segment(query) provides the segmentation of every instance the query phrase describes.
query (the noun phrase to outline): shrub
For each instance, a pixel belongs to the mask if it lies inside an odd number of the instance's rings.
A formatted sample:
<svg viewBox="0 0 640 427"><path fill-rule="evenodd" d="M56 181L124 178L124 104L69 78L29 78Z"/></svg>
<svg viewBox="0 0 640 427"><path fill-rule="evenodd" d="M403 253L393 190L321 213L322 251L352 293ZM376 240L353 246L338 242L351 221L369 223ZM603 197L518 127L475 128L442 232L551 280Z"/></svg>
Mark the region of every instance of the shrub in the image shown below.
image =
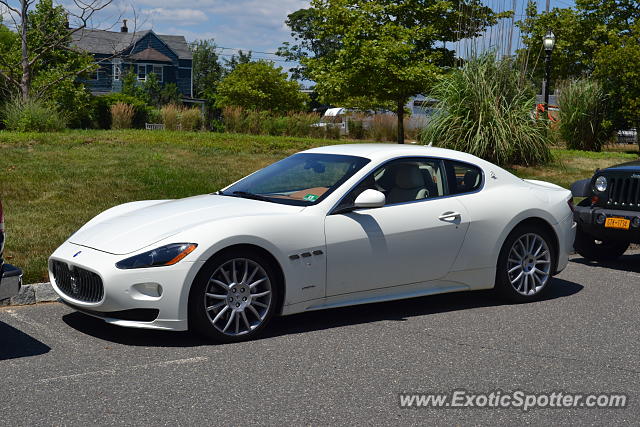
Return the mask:
<svg viewBox="0 0 640 427"><path fill-rule="evenodd" d="M165 130L179 130L180 119L181 107L174 104L169 104L161 108L162 123L164 124Z"/></svg>
<svg viewBox="0 0 640 427"><path fill-rule="evenodd" d="M312 136L317 136L324 137L326 132L324 128L311 126L319 121L320 117L315 113L310 113L294 112L283 115L275 112L267 111L246 110L240 107L224 107L222 117L222 121L225 131L235 133L260 134L278 136L295 136L299 137Z"/></svg>
<svg viewBox="0 0 640 427"><path fill-rule="evenodd" d="M517 66L510 60L498 61L491 52L476 59L469 61L460 69L454 71L446 76L437 84L431 96L439 100L439 110L421 133L422 142L467 152L500 165L520 164L527 165L541 164L550 161L551 157L547 135L547 122L531 118L535 104L535 92Z"/></svg>
<svg viewBox="0 0 640 427"><path fill-rule="evenodd" d="M601 151L602 147L612 137L612 130L605 124L607 101L607 97L599 82L588 79L580 79L569 82L562 87L559 98L560 109L558 127L560 138L565 141L567 148L572 149L592 151Z"/></svg>
<svg viewBox="0 0 640 427"><path fill-rule="evenodd" d="M54 107L44 101L32 99L25 101L19 98L14 98L3 106L2 115L2 121L8 130L23 132L50 132L63 130L66 126L66 118Z"/></svg>
<svg viewBox="0 0 640 427"><path fill-rule="evenodd" d="M133 108L131 105L123 103L116 103L110 107L112 122L111 129L130 129L132 125L134 114L135 113Z"/></svg>
<svg viewBox="0 0 640 427"><path fill-rule="evenodd" d="M200 130L202 127L202 112L199 108L195 107L193 108L183 109L180 115L180 119L181 129L185 131L189 131Z"/></svg>

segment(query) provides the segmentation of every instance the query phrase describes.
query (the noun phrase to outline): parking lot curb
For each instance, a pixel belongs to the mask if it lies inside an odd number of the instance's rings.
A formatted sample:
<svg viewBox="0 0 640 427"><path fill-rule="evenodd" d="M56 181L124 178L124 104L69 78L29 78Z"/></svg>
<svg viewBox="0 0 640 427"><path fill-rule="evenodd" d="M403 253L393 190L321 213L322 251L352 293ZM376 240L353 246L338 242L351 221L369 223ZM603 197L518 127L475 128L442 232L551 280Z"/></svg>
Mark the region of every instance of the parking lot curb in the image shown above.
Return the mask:
<svg viewBox="0 0 640 427"><path fill-rule="evenodd" d="M43 302L52 302L60 300L49 281L44 283L39 283L24 285L21 288L18 294L10 298L0 301L0 306L30 305Z"/></svg>

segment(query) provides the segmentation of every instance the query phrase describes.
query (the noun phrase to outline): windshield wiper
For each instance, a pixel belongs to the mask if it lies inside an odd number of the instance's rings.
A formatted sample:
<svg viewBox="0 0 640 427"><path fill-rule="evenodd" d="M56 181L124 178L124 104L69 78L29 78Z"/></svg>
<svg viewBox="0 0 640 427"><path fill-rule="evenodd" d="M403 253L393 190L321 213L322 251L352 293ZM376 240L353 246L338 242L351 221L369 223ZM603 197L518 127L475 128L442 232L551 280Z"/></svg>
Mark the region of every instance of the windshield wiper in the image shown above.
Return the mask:
<svg viewBox="0 0 640 427"><path fill-rule="evenodd" d="M244 198L257 200L271 202L273 201L268 197L253 193L244 191L233 191L231 194L234 196Z"/></svg>

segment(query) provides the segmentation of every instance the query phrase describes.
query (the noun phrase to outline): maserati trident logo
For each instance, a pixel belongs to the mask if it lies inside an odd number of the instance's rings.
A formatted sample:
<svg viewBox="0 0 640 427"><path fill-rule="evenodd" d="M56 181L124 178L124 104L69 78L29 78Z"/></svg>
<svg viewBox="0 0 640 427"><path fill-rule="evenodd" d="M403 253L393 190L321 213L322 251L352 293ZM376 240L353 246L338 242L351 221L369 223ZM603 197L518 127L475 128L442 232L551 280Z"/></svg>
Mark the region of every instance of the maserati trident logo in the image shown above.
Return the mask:
<svg viewBox="0 0 640 427"><path fill-rule="evenodd" d="M70 281L71 289L74 294L76 294L78 293L78 289L77 280L74 274L71 274L70 277Z"/></svg>

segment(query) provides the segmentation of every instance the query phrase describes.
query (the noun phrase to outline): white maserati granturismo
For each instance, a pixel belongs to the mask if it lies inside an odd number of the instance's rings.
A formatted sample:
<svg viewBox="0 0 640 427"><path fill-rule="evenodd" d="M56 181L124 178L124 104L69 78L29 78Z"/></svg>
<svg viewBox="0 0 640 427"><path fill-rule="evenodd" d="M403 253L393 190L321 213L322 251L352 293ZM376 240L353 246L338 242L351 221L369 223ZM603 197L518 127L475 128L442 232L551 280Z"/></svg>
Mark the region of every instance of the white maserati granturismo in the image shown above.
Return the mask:
<svg viewBox="0 0 640 427"><path fill-rule="evenodd" d="M234 341L251 338L262 331L273 317L313 310L415 297L448 292L495 288L499 294L517 303L538 299L550 286L551 277L565 268L575 235L570 191L546 182L522 180L499 167L468 154L425 146L374 144L328 146L300 152L256 172L215 193L176 200L137 201L113 207L90 220L55 251L48 262L51 282L63 301L75 309L117 325L172 330L193 329L218 341Z"/></svg>

